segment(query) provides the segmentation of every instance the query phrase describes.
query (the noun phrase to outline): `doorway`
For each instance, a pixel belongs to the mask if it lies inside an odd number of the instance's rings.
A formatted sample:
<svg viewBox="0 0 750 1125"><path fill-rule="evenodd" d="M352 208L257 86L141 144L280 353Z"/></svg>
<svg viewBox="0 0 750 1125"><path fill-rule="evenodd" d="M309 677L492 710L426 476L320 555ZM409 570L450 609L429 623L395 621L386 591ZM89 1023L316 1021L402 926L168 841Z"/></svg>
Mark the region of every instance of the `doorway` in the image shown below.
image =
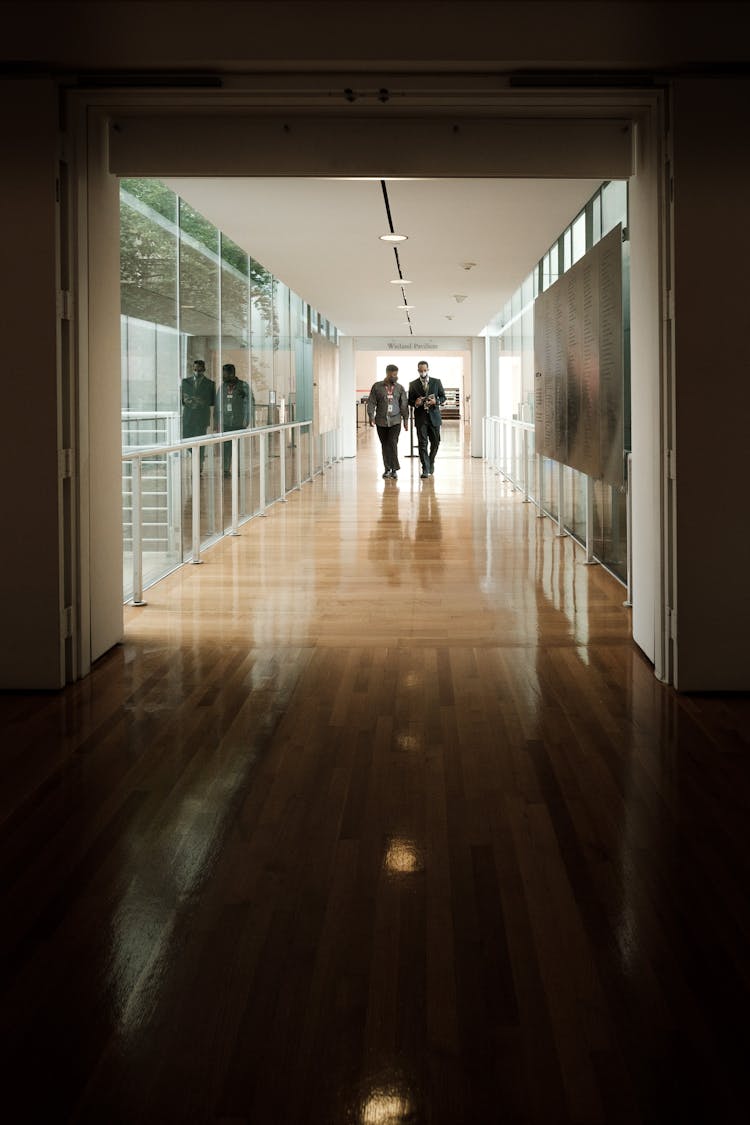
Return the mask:
<svg viewBox="0 0 750 1125"><path fill-rule="evenodd" d="M313 119L288 113L283 122L247 99L242 113L208 91L197 96L176 90L162 92L157 106L146 94L96 91L70 94L86 158L77 176L78 308L83 310L76 325L79 350L79 426L89 445L88 473L81 473L81 526L90 527L78 577L79 596L91 623L90 644L83 646L78 674L85 674L91 662L122 636L121 530L118 525L121 470L119 458L119 279L117 275L117 175L210 175L267 174L318 175L336 165L337 174L381 176L386 158L390 175L528 175L528 152L534 152L535 174L553 175L561 167L604 178L630 178L632 203L633 287L633 446L641 467L633 507L635 554L634 638L654 661L659 678L668 678L668 636L664 621L662 579L669 528L653 498L661 496L661 406L668 377L661 357L662 247L658 234L661 204L660 99L653 91L585 93L578 121L560 120L557 93L545 90L541 110L538 94L525 107L499 92L489 113L483 97L485 117L472 117L472 147L446 145L446 127L459 113L472 116L472 104L459 101L446 109L444 91L440 113L414 99L409 116L396 118L384 149L383 120L366 113L355 128L337 112ZM622 146L623 116L637 133L640 157L637 171L631 166L632 138ZM305 135L316 135L317 145L299 144L291 167L287 134ZM473 422L485 410L486 387L472 387ZM523 123L524 144L517 142L519 121Z"/></svg>

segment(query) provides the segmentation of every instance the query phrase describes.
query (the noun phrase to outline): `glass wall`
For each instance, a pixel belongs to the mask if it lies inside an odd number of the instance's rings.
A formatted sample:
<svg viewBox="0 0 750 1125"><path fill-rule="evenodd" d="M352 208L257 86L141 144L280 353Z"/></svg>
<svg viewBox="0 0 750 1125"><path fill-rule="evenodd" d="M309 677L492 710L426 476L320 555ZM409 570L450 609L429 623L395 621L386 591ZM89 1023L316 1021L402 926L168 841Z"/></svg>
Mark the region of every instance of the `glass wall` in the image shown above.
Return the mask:
<svg viewBox="0 0 750 1125"><path fill-rule="evenodd" d="M191 451L161 452L157 448L211 433L241 432L237 445L240 479L239 518L247 518L299 481L311 459L302 462L298 452L303 441L308 450L313 428L301 435L284 432L260 436L265 427L313 420L314 325L325 324L327 341L338 341L338 332L300 297L159 180L123 179L121 183L121 309L122 439L124 451L155 445L153 455L140 462L144 587L190 558L194 541ZM208 446L200 452L200 528L196 528L201 548L226 532L231 522L232 443ZM123 461L123 517L125 537L125 598L131 597L132 558L133 462Z"/></svg>
<svg viewBox="0 0 750 1125"><path fill-rule="evenodd" d="M499 337L499 362L490 387L490 414L527 423L534 423L534 300L619 223L626 235L622 247L623 278L624 460L630 450L630 350L628 204L626 181L613 181L604 184L555 242L487 329L484 334ZM627 577L626 492L597 480L594 484L594 555L624 582ZM542 457L538 503L556 519L561 515L566 529L579 540L584 541L586 526L586 477L566 465L562 473L562 489L556 463ZM562 490L562 512L559 505Z"/></svg>

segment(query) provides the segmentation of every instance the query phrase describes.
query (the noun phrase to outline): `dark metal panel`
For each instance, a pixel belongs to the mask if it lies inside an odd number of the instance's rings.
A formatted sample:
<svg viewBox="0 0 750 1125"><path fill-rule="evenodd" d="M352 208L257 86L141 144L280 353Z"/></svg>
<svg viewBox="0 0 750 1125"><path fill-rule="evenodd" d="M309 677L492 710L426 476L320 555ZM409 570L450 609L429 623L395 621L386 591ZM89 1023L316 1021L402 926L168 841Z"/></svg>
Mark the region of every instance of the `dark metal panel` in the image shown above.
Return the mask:
<svg viewBox="0 0 750 1125"><path fill-rule="evenodd" d="M181 111L113 115L110 126L109 171L122 176L214 175L243 176L325 176L368 175L380 177L406 176L515 177L626 179L633 173L632 123L621 118L513 118L489 115L472 117L446 112L439 117L414 116L325 116L228 112L222 114Z"/></svg>
<svg viewBox="0 0 750 1125"><path fill-rule="evenodd" d="M595 478L617 486L624 482L624 396L622 298L622 228L618 225L556 282L537 297L534 310L534 327L536 386L536 450Z"/></svg>

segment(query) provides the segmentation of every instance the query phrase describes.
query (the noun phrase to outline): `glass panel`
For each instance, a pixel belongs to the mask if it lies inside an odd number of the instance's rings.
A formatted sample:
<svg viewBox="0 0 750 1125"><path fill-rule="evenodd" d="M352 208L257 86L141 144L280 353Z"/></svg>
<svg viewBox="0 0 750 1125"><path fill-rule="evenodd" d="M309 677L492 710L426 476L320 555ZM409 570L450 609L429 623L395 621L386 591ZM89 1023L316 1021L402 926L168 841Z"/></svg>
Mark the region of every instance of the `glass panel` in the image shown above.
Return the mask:
<svg viewBox="0 0 750 1125"><path fill-rule="evenodd" d="M268 434L267 439L266 493L266 503L269 504L281 498L281 476L280 467L281 445L281 435L279 431L275 431Z"/></svg>
<svg viewBox="0 0 750 1125"><path fill-rule="evenodd" d="M563 238L563 268L565 272L572 266L572 232L569 227L564 233Z"/></svg>
<svg viewBox="0 0 750 1125"><path fill-rule="evenodd" d="M196 437L212 432L215 424L216 385L221 364L220 251L219 231L180 198L178 208L180 228L179 261L180 301L180 320L183 380L181 433L183 438ZM222 530L220 451L215 447L202 447L200 451L201 481L201 546L208 545ZM192 551L192 528L189 539L186 534L183 541L186 554ZM193 478L189 476L185 502L190 503ZM183 522L184 526L192 522L192 516Z"/></svg>
<svg viewBox="0 0 750 1125"><path fill-rule="evenodd" d="M603 186L601 194L602 206L602 237L620 223L627 227L627 181L613 181Z"/></svg>
<svg viewBox="0 0 750 1125"><path fill-rule="evenodd" d="M299 434L301 473L302 481L310 480L310 458L311 436L311 428L308 426L300 428Z"/></svg>
<svg viewBox="0 0 750 1125"><path fill-rule="evenodd" d="M557 475L558 467L556 462L549 458L543 456L542 460L543 470L543 507L552 517L557 518Z"/></svg>
<svg viewBox="0 0 750 1125"><path fill-rule="evenodd" d="M542 289L546 290L549 286L551 282L550 259L550 255L548 252L542 260Z"/></svg>
<svg viewBox="0 0 750 1125"><path fill-rule="evenodd" d="M256 426L265 426L272 423L272 409L275 404L273 353L275 336L274 323L273 277L263 266L249 258L251 290L251 352L252 386L255 408Z"/></svg>
<svg viewBox="0 0 750 1125"><path fill-rule="evenodd" d="M585 542L586 532L586 486L587 480L586 475L569 468L569 478L566 482L566 487L570 492L570 512L569 519L566 525L573 535L581 542Z"/></svg>
<svg viewBox="0 0 750 1125"><path fill-rule="evenodd" d="M259 480L260 470L259 451L260 439L258 435L239 438L239 516L240 520L247 518L259 512L260 494Z"/></svg>
<svg viewBox="0 0 750 1125"><path fill-rule="evenodd" d="M274 348L274 383L276 407L273 420L278 423L289 419L289 407L291 401L293 409L294 389L292 374L292 347L290 321L290 292L287 286L278 280L274 280L273 292L274 296L275 335Z"/></svg>
<svg viewBox="0 0 750 1125"><path fill-rule="evenodd" d="M295 382L296 386L295 399L295 416L293 420L300 421L312 420L313 414L313 343L311 338L306 337L297 337L295 345L296 350L295 363Z"/></svg>
<svg viewBox="0 0 750 1125"><path fill-rule="evenodd" d="M299 483L297 464L297 432L293 429L288 429L283 432L282 437L285 450L285 484L287 492L297 487Z"/></svg>
<svg viewBox="0 0 750 1125"><path fill-rule="evenodd" d="M122 439L124 448L167 444L212 433L244 432L237 440L239 521L260 511L261 444L259 435L250 436L245 429L313 417L313 375L312 324L334 344L338 344L338 329L185 202L158 181L129 179L121 181L122 370ZM145 586L192 555L192 453L158 454L142 463L144 548L143 573ZM232 441L203 448L198 456L200 500L200 541L203 548L221 536L231 524ZM282 498L282 457L287 491L310 477L310 451L319 470L325 448L308 427L300 438L288 430L268 436L265 448L265 505ZM123 465L123 522L126 539L124 596L132 596L132 465Z"/></svg>
<svg viewBox="0 0 750 1125"><path fill-rule="evenodd" d="M596 480L594 488L594 555L625 583L627 579L626 510L626 496L625 489L617 489Z"/></svg>
<svg viewBox="0 0 750 1125"><path fill-rule="evenodd" d="M243 429L252 424L254 410L251 390L250 349L250 300L248 254L222 234L221 239L221 390L217 388L216 429L221 432ZM229 449L223 457L228 465L231 458Z"/></svg>
<svg viewBox="0 0 750 1125"><path fill-rule="evenodd" d="M559 241L554 244L550 250L550 285L554 285L560 276L560 243Z"/></svg>
<svg viewBox="0 0 750 1125"><path fill-rule="evenodd" d="M121 183L120 236L121 313L125 316L177 329L177 196L158 181L148 180L122 179Z"/></svg>
<svg viewBox="0 0 750 1125"><path fill-rule="evenodd" d="M592 202L592 241L594 244L600 240L602 236L601 205L601 196L598 192Z"/></svg>
<svg viewBox="0 0 750 1125"><path fill-rule="evenodd" d="M178 263L177 196L157 180L122 179L120 189L121 355L122 383L122 448L169 444L179 438L179 350L177 285ZM145 587L182 562L179 490L179 463L175 455L154 455L141 461L142 574ZM123 462L124 598L132 597L132 462Z"/></svg>
<svg viewBox="0 0 750 1125"><path fill-rule="evenodd" d="M586 219L585 212L578 216L572 225L572 260L574 264L586 254Z"/></svg>

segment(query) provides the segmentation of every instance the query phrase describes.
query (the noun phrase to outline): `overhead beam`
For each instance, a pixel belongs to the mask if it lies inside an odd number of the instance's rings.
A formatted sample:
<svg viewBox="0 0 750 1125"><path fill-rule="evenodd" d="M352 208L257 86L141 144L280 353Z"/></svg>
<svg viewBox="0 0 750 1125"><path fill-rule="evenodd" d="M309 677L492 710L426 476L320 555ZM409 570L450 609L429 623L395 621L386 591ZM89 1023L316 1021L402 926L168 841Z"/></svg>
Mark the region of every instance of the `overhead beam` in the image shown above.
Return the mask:
<svg viewBox="0 0 750 1125"><path fill-rule="evenodd" d="M109 124L109 169L120 176L257 176L494 177L627 179L634 171L632 122L626 119L547 119L480 116L400 117L377 119L369 116L340 118L334 116L189 113L114 115Z"/></svg>

